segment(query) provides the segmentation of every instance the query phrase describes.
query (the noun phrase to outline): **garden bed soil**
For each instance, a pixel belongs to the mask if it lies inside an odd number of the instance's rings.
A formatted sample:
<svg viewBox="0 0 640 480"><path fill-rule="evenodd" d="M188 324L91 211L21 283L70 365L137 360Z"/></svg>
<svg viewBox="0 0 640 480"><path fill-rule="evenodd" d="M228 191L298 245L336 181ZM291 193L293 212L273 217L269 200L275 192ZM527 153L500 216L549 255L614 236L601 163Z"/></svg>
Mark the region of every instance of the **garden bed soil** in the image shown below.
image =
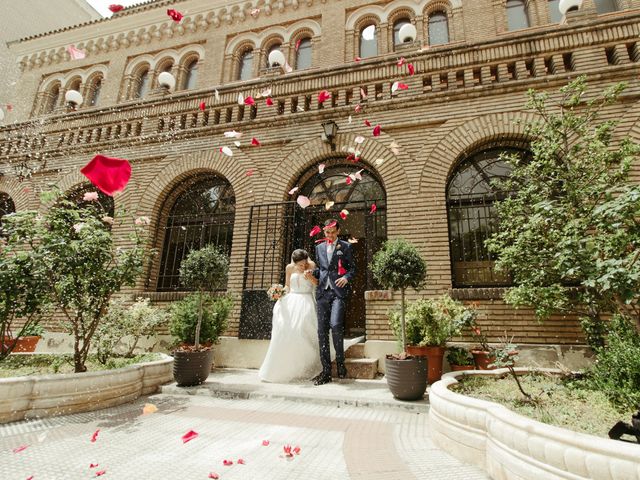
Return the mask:
<svg viewBox="0 0 640 480"><path fill-rule="evenodd" d="M538 373L518 376L525 391L537 399L535 403L526 402L512 376L492 377L464 375L457 377L459 383L451 386L453 391L467 396L498 403L519 414L547 424L580 432L608 438L608 431L620 420L630 422L633 411L622 411L614 406L602 392L584 389L558 376Z"/></svg>
<svg viewBox="0 0 640 480"><path fill-rule="evenodd" d="M0 378L4 378L35 375L40 375L74 373L74 369L73 356L68 354L31 354L27 355L13 354L0 363ZM87 372L110 370L141 363L154 361L162 359L159 354L151 353L147 353L134 356L131 358L114 358L110 359L104 365L97 361L96 357L90 355L86 362Z"/></svg>

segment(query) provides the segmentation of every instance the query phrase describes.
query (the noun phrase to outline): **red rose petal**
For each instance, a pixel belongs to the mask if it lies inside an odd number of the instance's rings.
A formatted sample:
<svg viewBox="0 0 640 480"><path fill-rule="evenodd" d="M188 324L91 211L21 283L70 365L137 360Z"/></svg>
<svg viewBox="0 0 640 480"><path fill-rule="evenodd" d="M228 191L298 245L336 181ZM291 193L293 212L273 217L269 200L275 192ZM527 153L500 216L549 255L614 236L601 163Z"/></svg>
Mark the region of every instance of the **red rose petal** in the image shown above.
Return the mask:
<svg viewBox="0 0 640 480"><path fill-rule="evenodd" d="M252 139L251 144L254 146L259 146L261 145L259 141L259 139L258 141L255 137L253 138Z"/></svg>
<svg viewBox="0 0 640 480"><path fill-rule="evenodd" d="M402 67L403 66L405 62L405 59L406 58L402 57L398 60L397 65L398 67Z"/></svg>
<svg viewBox="0 0 640 480"><path fill-rule="evenodd" d="M254 105L255 103L255 101L253 97L249 96L244 99L244 104L247 105Z"/></svg>
<svg viewBox="0 0 640 480"><path fill-rule="evenodd" d="M309 236L312 237L320 233L323 230L317 225L313 227L309 233ZM269 444L268 441L263 441L263 445L265 445L266 446ZM265 442L267 442L266 445L265 444Z"/></svg>
<svg viewBox="0 0 640 480"><path fill-rule="evenodd" d="M33 480L34 478L33 474L32 476L30 476L25 480Z"/></svg>
<svg viewBox="0 0 640 480"><path fill-rule="evenodd" d="M126 186L131 176L131 166L127 160L109 157L102 155L96 155L87 165L80 170L94 185L107 195L111 196L115 193L123 190Z"/></svg>
<svg viewBox="0 0 640 480"><path fill-rule="evenodd" d="M355 113L359 113L360 112L362 107L358 104L359 105L356 105L354 109Z"/></svg>
<svg viewBox="0 0 640 480"><path fill-rule="evenodd" d="M183 14L178 11L174 9L168 9L167 11L167 15L172 18L175 22L179 22L183 19Z"/></svg>
<svg viewBox="0 0 640 480"><path fill-rule="evenodd" d="M409 63L408 65L407 63L407 67L410 75L414 75L415 73L415 69L413 64Z"/></svg>
<svg viewBox="0 0 640 480"><path fill-rule="evenodd" d="M335 221L333 221L327 225L323 227L323 229L332 228L336 226L337 224L337 222Z"/></svg>
<svg viewBox="0 0 640 480"><path fill-rule="evenodd" d="M246 172L246 176L252 176L254 172L254 169L248 169Z"/></svg>
<svg viewBox="0 0 640 480"><path fill-rule="evenodd" d="M100 470L102 471L97 471L95 475L97 477L101 476L105 474L106 474L106 470Z"/></svg>
<svg viewBox="0 0 640 480"><path fill-rule="evenodd" d="M183 444L188 442L198 437L199 434L196 432L192 430L190 430L181 437L183 442Z"/></svg>
<svg viewBox="0 0 640 480"><path fill-rule="evenodd" d="M381 127L380 125L376 125L373 130L373 136L375 137L380 136L381 132Z"/></svg>
<svg viewBox="0 0 640 480"><path fill-rule="evenodd" d="M356 56L354 60L354 61L358 63L359 62L363 59L360 58L362 57Z"/></svg>
<svg viewBox="0 0 640 480"><path fill-rule="evenodd" d="M297 52L301 43L302 39L301 37L300 39L298 39L295 45L295 51Z"/></svg>
<svg viewBox="0 0 640 480"><path fill-rule="evenodd" d="M347 185L351 185L352 183L352 179L350 177L346 177L346 183Z"/></svg>
<svg viewBox="0 0 640 480"><path fill-rule="evenodd" d="M17 447L13 449L13 453L16 454L21 452L25 450L25 449L29 447L27 445L24 445Z"/></svg>
<svg viewBox="0 0 640 480"><path fill-rule="evenodd" d="M219 479L219 475L217 473L211 472L208 476L209 479L213 479L215 480Z"/></svg>
<svg viewBox="0 0 640 480"><path fill-rule="evenodd" d="M369 120L365 120L364 123L366 126L371 127L371 124Z"/></svg>
<svg viewBox="0 0 640 480"><path fill-rule="evenodd" d="M265 102L267 106L272 106L274 103L272 99L270 98L266 98Z"/></svg>
<svg viewBox="0 0 640 480"><path fill-rule="evenodd" d="M270 442L267 440L263 440L262 443L263 446L269 446Z"/></svg>
<svg viewBox="0 0 640 480"><path fill-rule="evenodd" d="M318 95L318 102L319 104L323 104L323 102L331 98L331 93L326 90L322 90Z"/></svg>
<svg viewBox="0 0 640 480"><path fill-rule="evenodd" d="M238 459L236 463L241 465L245 465L245 463L244 459L240 458L241 459Z"/></svg>
<svg viewBox="0 0 640 480"><path fill-rule="evenodd" d="M100 428L93 433L93 434L90 441L93 443L95 443L97 439L98 435L100 431Z"/></svg>
<svg viewBox="0 0 640 480"><path fill-rule="evenodd" d="M124 9L124 6L123 6L119 4L110 4L108 8L111 12L116 13Z"/></svg>
<svg viewBox="0 0 640 480"><path fill-rule="evenodd" d="M205 102L201 102L199 105L199 109L202 111L205 111L206 107L206 103Z"/></svg>
<svg viewBox="0 0 640 480"><path fill-rule="evenodd" d="M90 463L89 469L90 468L95 468L99 466L99 464Z"/></svg>
<svg viewBox="0 0 640 480"><path fill-rule="evenodd" d="M233 465L233 461L225 459L224 461L223 459L223 465L225 466L229 466Z"/></svg>
<svg viewBox="0 0 640 480"><path fill-rule="evenodd" d="M370 208L370 212L368 213L372 214L376 212L377 211L377 207L375 203L373 204L372 204Z"/></svg>
<svg viewBox="0 0 640 480"><path fill-rule="evenodd" d="M283 446L284 455L289 457L293 456L292 451L291 453L292 448L290 445L287 445Z"/></svg>
<svg viewBox="0 0 640 480"><path fill-rule="evenodd" d="M339 275L342 275L346 273L346 269L345 271L342 267L342 261L343 260L339 259L339 267L338 271ZM301 450L299 446L296 446L293 450L293 452L297 455L299 455ZM343 269L342 274L340 271L341 267Z"/></svg>

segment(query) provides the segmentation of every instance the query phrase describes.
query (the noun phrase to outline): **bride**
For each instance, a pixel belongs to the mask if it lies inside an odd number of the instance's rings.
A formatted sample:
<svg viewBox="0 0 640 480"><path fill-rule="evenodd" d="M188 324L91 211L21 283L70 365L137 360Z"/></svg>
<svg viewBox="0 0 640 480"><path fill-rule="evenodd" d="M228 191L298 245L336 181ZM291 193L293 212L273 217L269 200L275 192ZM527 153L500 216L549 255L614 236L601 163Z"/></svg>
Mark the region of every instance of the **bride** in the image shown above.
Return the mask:
<svg viewBox="0 0 640 480"><path fill-rule="evenodd" d="M316 264L310 260L306 250L298 249L292 253L292 262L286 266L285 289L289 292L278 300L274 306L271 339L267 353L257 376L264 382L285 383L295 380L308 380L320 373L323 369L320 361L315 298L314 289L318 282L311 274Z"/></svg>

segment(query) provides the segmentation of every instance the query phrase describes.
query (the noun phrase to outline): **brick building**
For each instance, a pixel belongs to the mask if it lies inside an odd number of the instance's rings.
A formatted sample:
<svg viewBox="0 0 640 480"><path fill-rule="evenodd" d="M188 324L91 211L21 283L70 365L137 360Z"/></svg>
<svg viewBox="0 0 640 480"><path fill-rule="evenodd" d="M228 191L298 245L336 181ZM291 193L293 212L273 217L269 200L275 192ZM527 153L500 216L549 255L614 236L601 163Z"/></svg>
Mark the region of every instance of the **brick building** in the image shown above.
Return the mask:
<svg viewBox="0 0 640 480"><path fill-rule="evenodd" d="M553 92L579 74L587 75L592 93L620 80L630 83L620 102L608 108L605 116L621 121L616 134L640 139L640 86L638 82L640 0L583 0L580 9L561 15L557 0L401 0L370 3L355 0L226 2L202 0L159 0L124 9L113 17L27 38L10 45L22 71L11 124L0 129L0 190L5 211L40 207L37 193L53 183L68 192L82 187L86 180L78 171L96 152L129 159L134 171L129 187L114 201L132 213L151 217L151 243L159 252L132 294L149 296L160 305L180 297L176 267L189 248L210 242L224 246L231 255L231 267L227 288L239 299L223 348L230 364L256 366L250 352L270 329L269 307L264 291L280 278L292 249L311 246L310 227L346 208L349 212L342 231L353 243L359 271L347 319L349 334L367 333L366 352L378 358L395 347L385 313L399 298L378 289L366 266L385 238L404 237L417 244L428 264L428 287L410 296L433 296L448 291L456 298L478 302L491 341L508 332L518 344L543 345L537 350L555 352L584 344L576 319L557 317L538 325L530 310L513 310L500 299L509 279L496 275L483 242L495 224L490 178L509 173L497 157L504 149L528 149L521 121L534 118L523 107L529 87ZM85 102L74 112L65 106L64 93L70 88L81 92ZM20 182L15 173L35 159L47 166ZM415 25L416 41L401 42L398 34L405 23ZM171 72L177 83L172 92L158 85L159 73ZM72 61L64 48L71 43L86 51L86 59ZM268 66L271 51L280 49L286 60L285 68ZM322 138L323 124L333 122L338 126L335 138ZM299 194L310 197L312 205L304 210L294 202ZM179 24L166 15L169 7L184 13ZM318 93L326 89L332 97L319 103ZM240 139L224 136L230 130L244 134ZM255 98L254 105L239 101L239 96ZM220 151L229 146L233 157ZM381 136L371 133L380 124ZM114 231L123 240L127 231Z"/></svg>

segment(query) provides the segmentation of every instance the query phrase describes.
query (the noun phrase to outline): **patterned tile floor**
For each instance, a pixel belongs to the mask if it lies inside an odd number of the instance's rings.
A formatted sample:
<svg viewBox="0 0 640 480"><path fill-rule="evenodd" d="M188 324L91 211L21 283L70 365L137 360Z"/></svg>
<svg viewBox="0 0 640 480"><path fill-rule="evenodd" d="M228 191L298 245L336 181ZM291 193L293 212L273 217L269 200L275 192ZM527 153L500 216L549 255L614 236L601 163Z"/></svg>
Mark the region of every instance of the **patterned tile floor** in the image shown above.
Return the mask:
<svg viewBox="0 0 640 480"><path fill-rule="evenodd" d="M368 480L459 479L472 480L489 478L477 468L463 464L434 446L430 440L426 413L387 409L324 405L306 402L269 399L224 399L202 396L157 394L125 405L87 413L0 425L0 480L90 479L103 470L103 479L207 479L210 473L217 473L220 479L263 480L273 479L336 480L357 479ZM282 453L285 444L301 447L300 454L288 460ZM159 408L157 413L142 415L144 403L153 403ZM198 437L186 444L180 438L190 430L197 431ZM92 434L100 429L95 443L91 442ZM223 466L224 459L234 461L232 466ZM239 458L246 460L244 466L237 463ZM270 441L268 446L262 446L263 439ZM27 446L24 450L14 453L20 446Z"/></svg>

